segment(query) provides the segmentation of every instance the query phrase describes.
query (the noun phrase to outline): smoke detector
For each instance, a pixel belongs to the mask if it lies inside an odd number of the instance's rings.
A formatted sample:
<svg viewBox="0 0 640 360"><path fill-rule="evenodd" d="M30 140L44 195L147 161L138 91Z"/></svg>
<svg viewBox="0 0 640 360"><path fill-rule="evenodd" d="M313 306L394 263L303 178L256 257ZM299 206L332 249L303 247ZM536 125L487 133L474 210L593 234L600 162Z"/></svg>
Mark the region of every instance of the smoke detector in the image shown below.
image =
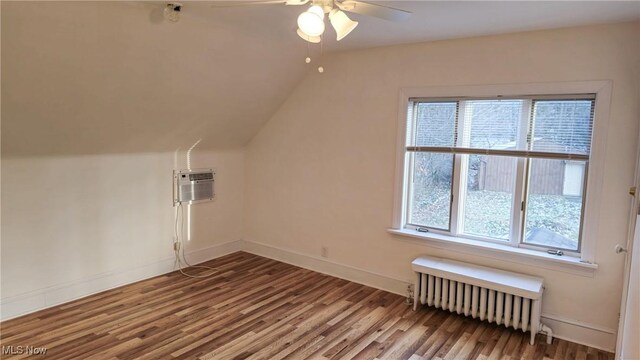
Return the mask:
<svg viewBox="0 0 640 360"><path fill-rule="evenodd" d="M180 18L180 14L182 10L182 6L184 6L180 3L175 2L173 3L167 3L164 9L164 18L171 22L178 22Z"/></svg>

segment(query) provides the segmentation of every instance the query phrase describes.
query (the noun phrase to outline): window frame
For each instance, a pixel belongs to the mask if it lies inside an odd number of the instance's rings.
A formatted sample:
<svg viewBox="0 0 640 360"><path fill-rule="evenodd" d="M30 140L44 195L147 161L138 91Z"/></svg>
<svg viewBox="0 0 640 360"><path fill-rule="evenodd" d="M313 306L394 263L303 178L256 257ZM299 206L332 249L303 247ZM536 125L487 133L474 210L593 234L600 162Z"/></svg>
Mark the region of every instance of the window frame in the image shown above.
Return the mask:
<svg viewBox="0 0 640 360"><path fill-rule="evenodd" d="M486 249L496 248L495 244L503 245L505 249L500 248L500 253L509 252L520 254L527 250L542 253L541 247L521 242L520 238L525 230L526 214L518 215L519 221L514 222L516 213L520 213L520 209L512 209L510 241L506 241L481 237L478 245L478 237L431 229L427 233L419 232L407 225L408 207L404 206L409 194L407 178L411 156L407 156L406 143L408 134L407 121L409 103L418 99L453 99L457 100L487 98L529 98L558 97L580 94L595 94L592 130L591 153L585 169L585 183L583 187L583 198L580 248L578 252L573 253L563 249L566 255L574 255L583 264L595 264L595 247L598 234L598 214L596 205L600 203L604 164L604 156L612 81L581 81L575 82L490 85L447 86L437 87L413 87L401 89L399 98L395 188L392 233L441 242L448 239L464 248L465 238L473 242L473 247L483 247L482 241L487 243ZM526 189L519 185L526 183L522 177L529 176L530 159L518 158L517 163L515 196L519 196L519 203L523 201ZM452 188L452 197L458 197L461 193L461 176L456 176L463 166L460 154L454 154L454 172ZM451 215L456 211L457 216L450 216L450 230L457 230L457 221L460 215L459 201L455 199L451 206ZM521 127L520 131L530 131ZM518 246L511 246L515 242ZM546 250L551 247L542 247Z"/></svg>
<svg viewBox="0 0 640 360"><path fill-rule="evenodd" d="M411 223L408 215L410 214L413 202L412 181L405 180L407 183L407 197L404 204L407 215L406 224L407 227L416 229L426 227L435 232L447 234L451 233L454 225L454 215L453 217L454 205L453 197L455 186L455 170L457 161L457 157L453 154L450 154L453 156L452 163L452 184L450 190L450 200L448 229L443 229L421 225ZM406 171L407 173L407 177L414 173L415 156L418 152L413 152L407 155L409 158L409 167Z"/></svg>
<svg viewBox="0 0 640 360"><path fill-rule="evenodd" d="M410 158L405 181L408 188L408 196L406 203L408 218L404 227L415 230L424 229L441 234L526 248L544 251L560 251L569 256L579 256L582 243L581 239L586 192L583 184L581 194L581 208L577 249L564 248L526 242L525 235L527 219L531 168L533 161L537 159L519 156L505 156L514 160L516 170L513 180L514 184L513 197L510 208L510 220L509 239L502 239L464 232L466 204L469 157L474 154L458 153L441 153L453 155L452 180L448 227L444 229L410 222L413 206L413 179L415 179L415 157L421 151L407 151L408 147L419 147L419 144L405 145L405 150ZM517 122L518 130L515 140L518 145L515 151L523 153L536 150L528 150L530 135L533 131L533 112L537 101L557 101L583 99L595 102L595 94L562 95L526 96L490 98L479 99L466 97L457 99L425 98L411 98L408 105L411 109L406 120L412 127L407 129L408 137L415 140L417 125L415 117L418 104L456 103L455 146L464 149L475 149L466 142L471 140L465 117L468 101L487 100L517 100L522 102ZM588 179L589 154L585 160L577 160L585 164L585 171L583 175L583 182ZM562 158L554 161L570 161Z"/></svg>
<svg viewBox="0 0 640 360"><path fill-rule="evenodd" d="M558 250L563 251L565 255L579 257L581 257L581 253L583 248L583 244L584 238L583 239L585 220L585 210L587 198L587 186L589 175L589 164L591 159L584 161L585 167L583 177L581 212L579 235L578 236L579 241L577 250L569 250L562 248L532 244L525 242L524 238L526 230L527 211L528 209L526 200L523 205L521 226L519 247L524 248L538 250L542 249L547 250ZM530 177L531 167L532 166L531 161L535 159L525 159L526 163L526 177ZM527 198L524 194L527 192L530 181L526 180L524 189L523 198Z"/></svg>

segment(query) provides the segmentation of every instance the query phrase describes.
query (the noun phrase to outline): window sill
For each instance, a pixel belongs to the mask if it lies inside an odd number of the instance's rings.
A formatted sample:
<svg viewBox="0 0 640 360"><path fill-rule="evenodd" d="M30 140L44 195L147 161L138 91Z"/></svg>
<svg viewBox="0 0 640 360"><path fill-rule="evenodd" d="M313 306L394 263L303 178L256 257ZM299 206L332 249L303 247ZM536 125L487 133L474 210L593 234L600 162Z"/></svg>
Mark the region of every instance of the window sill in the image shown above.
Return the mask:
<svg viewBox="0 0 640 360"><path fill-rule="evenodd" d="M386 231L392 234L397 235L415 243L472 255L487 257L505 261L513 262L565 272L578 275L592 277L598 265L594 263L588 263L582 262L579 258L568 256L557 256L534 250L520 248L499 244L432 233L423 233L407 229L397 229L391 228Z"/></svg>

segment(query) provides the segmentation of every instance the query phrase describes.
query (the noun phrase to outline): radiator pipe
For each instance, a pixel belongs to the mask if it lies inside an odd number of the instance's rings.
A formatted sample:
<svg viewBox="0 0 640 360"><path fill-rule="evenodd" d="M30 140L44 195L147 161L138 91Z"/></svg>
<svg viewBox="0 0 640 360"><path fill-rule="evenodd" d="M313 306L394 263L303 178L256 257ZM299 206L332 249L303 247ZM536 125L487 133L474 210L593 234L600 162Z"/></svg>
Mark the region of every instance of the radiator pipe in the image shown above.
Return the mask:
<svg viewBox="0 0 640 360"><path fill-rule="evenodd" d="M547 338L546 342L548 343L546 344L550 344L552 343L553 333L552 329L550 328L546 325L541 323L541 328L540 332L542 332L546 334Z"/></svg>

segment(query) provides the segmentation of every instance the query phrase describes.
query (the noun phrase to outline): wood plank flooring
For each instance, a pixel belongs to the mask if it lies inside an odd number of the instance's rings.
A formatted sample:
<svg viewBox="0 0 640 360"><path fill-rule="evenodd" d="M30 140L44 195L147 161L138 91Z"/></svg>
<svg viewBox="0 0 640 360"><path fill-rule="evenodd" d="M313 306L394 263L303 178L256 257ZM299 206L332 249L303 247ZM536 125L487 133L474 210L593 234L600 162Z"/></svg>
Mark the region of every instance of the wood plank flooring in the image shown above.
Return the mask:
<svg viewBox="0 0 640 360"><path fill-rule="evenodd" d="M533 347L528 344L528 336L521 332L426 307L414 313L400 296L243 252L238 252L206 263L218 269L214 276L202 279L187 278L176 272L135 283L1 323L0 343L7 352L8 346L33 346L47 348L46 356L35 355L31 358L67 359L394 359L613 359L613 354L558 339L548 346L540 336ZM17 355L4 354L3 359L27 358L27 354Z"/></svg>

